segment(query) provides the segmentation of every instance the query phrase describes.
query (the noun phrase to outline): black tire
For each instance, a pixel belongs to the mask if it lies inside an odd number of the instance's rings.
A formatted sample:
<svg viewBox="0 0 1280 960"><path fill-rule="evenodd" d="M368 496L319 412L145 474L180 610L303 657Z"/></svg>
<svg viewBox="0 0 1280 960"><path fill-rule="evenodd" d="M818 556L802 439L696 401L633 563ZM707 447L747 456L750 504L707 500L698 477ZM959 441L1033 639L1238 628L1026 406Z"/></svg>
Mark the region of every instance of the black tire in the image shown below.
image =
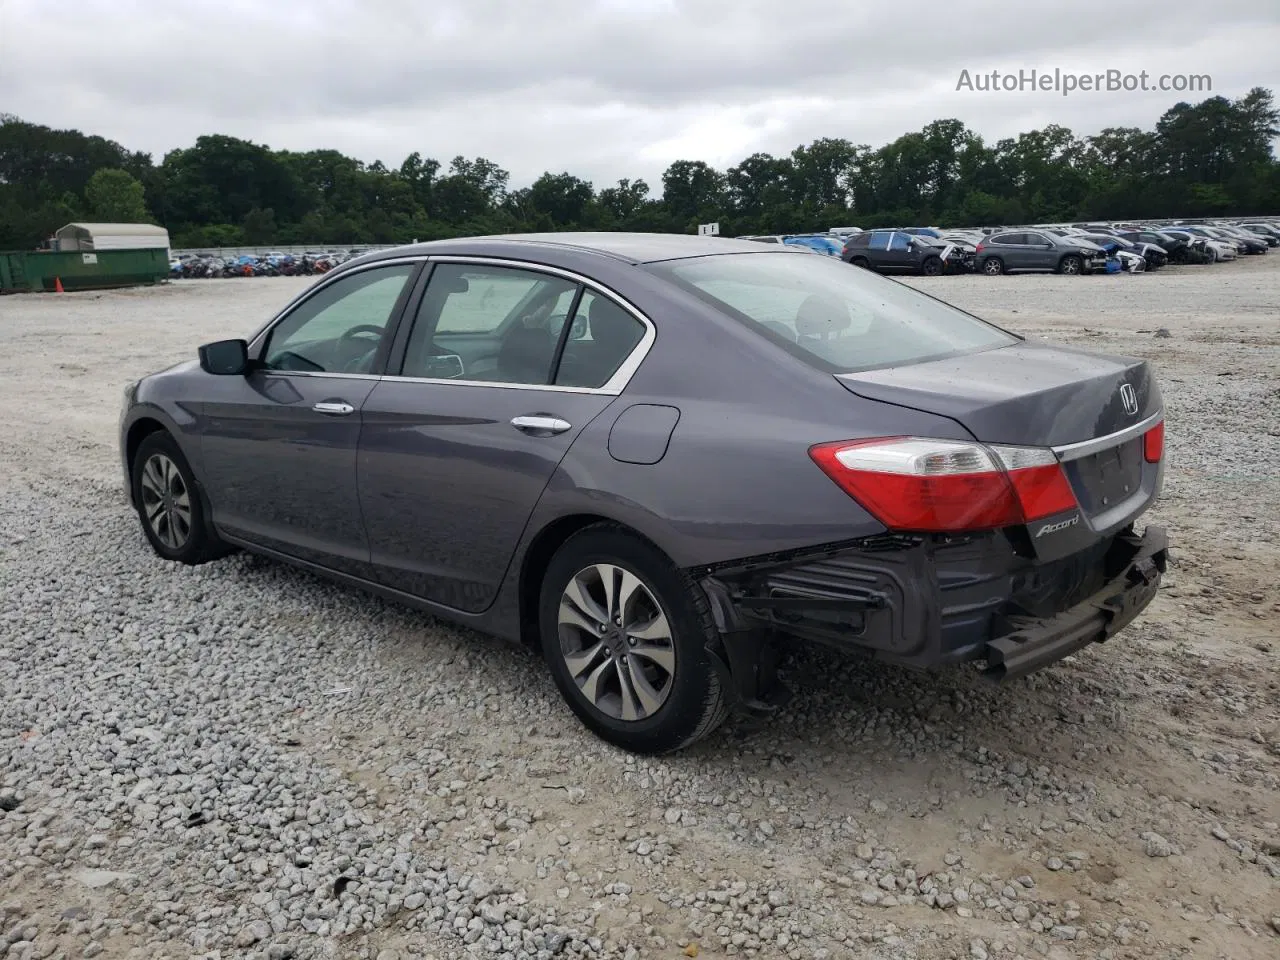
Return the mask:
<svg viewBox="0 0 1280 960"><path fill-rule="evenodd" d="M920 270L921 274L925 276L939 276L943 271L942 262L940 258L935 256L927 257L922 263Z"/></svg>
<svg viewBox="0 0 1280 960"><path fill-rule="evenodd" d="M851 265L864 269L870 269L869 261L863 257L855 257L850 260Z"/></svg>
<svg viewBox="0 0 1280 960"><path fill-rule="evenodd" d="M712 733L725 719L730 706L707 645L716 633L707 602L692 582L653 546L612 524L596 524L579 531L567 540L550 561L542 581L539 599L539 622L542 651L558 688L577 717L600 738L631 752L653 754L679 750ZM617 566L638 579L649 595L643 601L654 600L669 629L669 644L673 654L673 669L664 685L661 704L648 715L635 720L613 716L602 707L579 688L565 656L583 650L597 635L566 625L563 640L560 619L561 603L572 581L589 573L595 565ZM580 678L600 673L597 690L618 685L618 705L623 702L620 684L624 671L629 677L637 659L628 655L613 662L604 648L599 658L582 659L596 666L579 670ZM620 629L616 637L625 652L627 643L637 644ZM602 648L610 641L602 636L598 645ZM616 673L607 672L612 662Z"/></svg>
<svg viewBox="0 0 1280 960"><path fill-rule="evenodd" d="M1066 255L1060 260L1058 272L1065 275L1081 275L1083 268L1083 262L1082 258L1076 255Z"/></svg>
<svg viewBox="0 0 1280 960"><path fill-rule="evenodd" d="M191 565L202 564L226 555L232 549L217 537L208 521L195 477L179 446L170 434L161 429L145 437L137 449L130 469L133 499L145 536L156 554L164 559ZM157 487L167 491L167 499L156 499ZM185 502L187 509L185 523L182 518L181 505Z"/></svg>
<svg viewBox="0 0 1280 960"><path fill-rule="evenodd" d="M1004 273L1004 265L1002 260L998 257L989 257L982 263L982 272L989 276L997 276Z"/></svg>

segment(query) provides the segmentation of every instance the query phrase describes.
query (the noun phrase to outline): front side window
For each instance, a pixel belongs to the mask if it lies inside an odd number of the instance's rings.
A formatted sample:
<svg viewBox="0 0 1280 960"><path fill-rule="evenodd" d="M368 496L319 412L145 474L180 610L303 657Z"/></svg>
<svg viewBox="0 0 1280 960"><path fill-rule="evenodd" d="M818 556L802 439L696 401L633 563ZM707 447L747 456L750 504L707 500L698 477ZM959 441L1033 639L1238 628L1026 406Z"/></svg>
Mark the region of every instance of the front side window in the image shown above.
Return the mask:
<svg viewBox="0 0 1280 960"><path fill-rule="evenodd" d="M262 357L264 365L271 370L340 373L371 373L396 306L414 269L414 265L406 264L363 270L334 281L306 300L277 324L269 334Z"/></svg>
<svg viewBox="0 0 1280 960"><path fill-rule="evenodd" d="M494 266L443 263L435 266L419 306L401 370L402 376L545 385L550 382L558 341L577 292L576 283L536 271Z"/></svg>
<svg viewBox="0 0 1280 960"><path fill-rule="evenodd" d="M901 233L893 233L889 249L892 251L901 252L907 252L910 248L910 238L907 234Z"/></svg>
<svg viewBox="0 0 1280 960"><path fill-rule="evenodd" d="M853 372L922 362L1015 344L1019 338L905 285L827 258L762 255L715 255L651 265L648 269L666 278L814 366L830 373Z"/></svg>

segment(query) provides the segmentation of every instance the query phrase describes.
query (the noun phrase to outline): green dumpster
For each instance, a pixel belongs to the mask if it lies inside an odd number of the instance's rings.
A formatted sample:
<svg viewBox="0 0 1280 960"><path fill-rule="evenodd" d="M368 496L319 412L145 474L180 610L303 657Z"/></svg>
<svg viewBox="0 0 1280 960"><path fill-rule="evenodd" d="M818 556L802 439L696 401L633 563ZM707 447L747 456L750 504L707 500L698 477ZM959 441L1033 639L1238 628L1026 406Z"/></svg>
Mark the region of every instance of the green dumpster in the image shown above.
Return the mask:
<svg viewBox="0 0 1280 960"><path fill-rule="evenodd" d="M165 247L114 250L53 252L43 251L22 251L0 252L0 293L54 291L59 281L65 291L152 284L165 280L169 274L168 251Z"/></svg>

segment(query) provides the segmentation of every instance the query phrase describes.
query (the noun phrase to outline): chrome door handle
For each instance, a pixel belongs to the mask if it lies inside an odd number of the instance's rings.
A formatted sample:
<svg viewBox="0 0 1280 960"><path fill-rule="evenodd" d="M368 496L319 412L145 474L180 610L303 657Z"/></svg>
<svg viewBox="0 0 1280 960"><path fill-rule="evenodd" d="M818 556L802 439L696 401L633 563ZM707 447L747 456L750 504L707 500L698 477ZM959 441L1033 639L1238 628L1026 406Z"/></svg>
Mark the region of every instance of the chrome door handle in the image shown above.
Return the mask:
<svg viewBox="0 0 1280 960"><path fill-rule="evenodd" d="M317 402L312 407L313 411L328 415L334 415L343 416L351 414L355 408L350 404L343 402Z"/></svg>
<svg viewBox="0 0 1280 960"><path fill-rule="evenodd" d="M528 415L514 417L510 424L522 431L532 433L559 434L569 430L572 426L569 422L555 417L545 416Z"/></svg>

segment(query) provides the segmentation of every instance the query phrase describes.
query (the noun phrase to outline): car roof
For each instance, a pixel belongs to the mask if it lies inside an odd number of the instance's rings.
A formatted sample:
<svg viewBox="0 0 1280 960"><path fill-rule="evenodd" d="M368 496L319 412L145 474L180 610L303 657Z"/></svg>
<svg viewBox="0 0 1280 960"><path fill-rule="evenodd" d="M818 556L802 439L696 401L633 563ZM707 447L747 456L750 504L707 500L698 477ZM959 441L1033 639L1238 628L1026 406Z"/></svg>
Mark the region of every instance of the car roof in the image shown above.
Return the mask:
<svg viewBox="0 0 1280 960"><path fill-rule="evenodd" d="M572 251L603 256L634 264L719 254L768 252L767 248L755 241L717 237L675 234L604 232L563 232L496 235L433 241L377 251L377 259L410 255L459 255L500 256L504 254L530 255L551 250L565 252Z"/></svg>

